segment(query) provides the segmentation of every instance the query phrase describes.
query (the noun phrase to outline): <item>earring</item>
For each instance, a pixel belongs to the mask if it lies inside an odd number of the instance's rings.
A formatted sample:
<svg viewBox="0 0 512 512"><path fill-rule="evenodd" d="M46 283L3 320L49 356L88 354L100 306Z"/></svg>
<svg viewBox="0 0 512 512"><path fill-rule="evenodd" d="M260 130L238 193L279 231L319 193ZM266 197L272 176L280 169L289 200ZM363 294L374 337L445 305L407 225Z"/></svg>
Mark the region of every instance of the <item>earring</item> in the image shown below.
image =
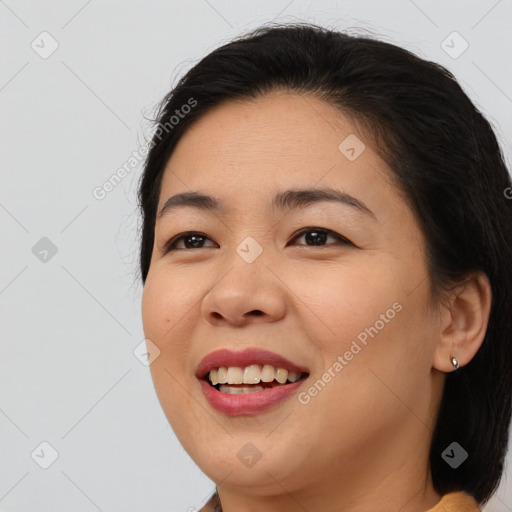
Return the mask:
<svg viewBox="0 0 512 512"><path fill-rule="evenodd" d="M452 356L451 355L451 360L454 370L455 370L459 368L459 364L457 360L457 359Z"/></svg>

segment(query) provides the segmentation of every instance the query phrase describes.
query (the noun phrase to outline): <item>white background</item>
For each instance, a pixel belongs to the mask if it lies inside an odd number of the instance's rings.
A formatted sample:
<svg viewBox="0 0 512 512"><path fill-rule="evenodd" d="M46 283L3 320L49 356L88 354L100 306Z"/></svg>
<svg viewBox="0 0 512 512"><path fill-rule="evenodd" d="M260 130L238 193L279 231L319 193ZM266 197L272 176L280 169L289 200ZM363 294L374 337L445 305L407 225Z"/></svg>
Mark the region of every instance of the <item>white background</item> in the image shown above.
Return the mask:
<svg viewBox="0 0 512 512"><path fill-rule="evenodd" d="M145 119L178 78L204 55L233 37L268 21L308 21L340 29L358 27L447 67L495 127L510 166L512 123L512 1L390 0L386 1L192 0L188 2L81 0L35 2L0 0L0 34L2 61L0 72L0 220L1 224L0 319L2 328L0 370L0 511L46 512L185 511L201 507L214 488L180 446L161 411L148 370L132 353L144 338L140 316L141 285L137 279L138 252L136 187L140 172L140 165L101 201L91 193L113 175L144 142L150 131ZM512 487L506 477L485 512L512 511ZM470 44L467 50L456 58L447 54L440 44L455 30ZM43 262L31 250L43 236L51 240L58 252ZM44 440L58 452L58 459L47 469L42 469L31 456L42 463L52 455ZM43 59L31 46L33 40L40 53L50 51L53 39L59 44L55 52ZM460 51L463 41L457 38L452 45Z"/></svg>

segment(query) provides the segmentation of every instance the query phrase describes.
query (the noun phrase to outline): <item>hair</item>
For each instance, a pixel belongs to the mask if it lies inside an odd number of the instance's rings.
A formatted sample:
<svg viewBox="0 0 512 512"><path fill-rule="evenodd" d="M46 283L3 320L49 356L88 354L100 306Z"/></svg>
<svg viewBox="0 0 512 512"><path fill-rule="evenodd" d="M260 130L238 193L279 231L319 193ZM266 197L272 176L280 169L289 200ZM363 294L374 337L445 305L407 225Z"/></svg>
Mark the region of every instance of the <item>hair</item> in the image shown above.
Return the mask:
<svg viewBox="0 0 512 512"><path fill-rule="evenodd" d="M152 138L139 185L138 197L142 218L140 257L140 272L144 284L150 267L157 208L164 169L179 139L195 121L215 106L230 100L255 100L275 91L312 95L327 102L349 117L374 144L378 153L390 167L393 181L411 208L424 235L431 297L436 300L453 285L462 283L476 272L483 272L489 280L492 293L490 317L483 343L471 361L455 371L447 373L431 444L429 462L434 487L439 494L462 490L470 494L481 504L485 504L498 487L503 472L511 413L512 371L512 351L509 344L512 325L512 199L507 197L511 179L494 132L489 123L464 92L452 74L439 64L425 60L402 48L370 37L351 35L308 23L263 26L214 50L188 71L161 103L155 120L157 129ZM454 440L462 446L469 456L459 467L451 468L441 455ZM168 123L173 116L178 122Z"/></svg>

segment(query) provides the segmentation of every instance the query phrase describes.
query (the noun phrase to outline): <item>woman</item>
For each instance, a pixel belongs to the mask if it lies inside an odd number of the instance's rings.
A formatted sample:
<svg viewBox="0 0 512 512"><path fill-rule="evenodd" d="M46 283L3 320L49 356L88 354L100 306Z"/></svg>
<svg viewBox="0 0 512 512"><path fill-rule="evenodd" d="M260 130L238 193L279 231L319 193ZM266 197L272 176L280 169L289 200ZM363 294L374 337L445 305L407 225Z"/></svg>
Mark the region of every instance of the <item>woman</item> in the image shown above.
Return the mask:
<svg viewBox="0 0 512 512"><path fill-rule="evenodd" d="M493 130L447 70L393 45L305 24L263 27L213 51L187 73L162 103L138 193L143 217L140 266L144 286L142 312L145 335L161 352L150 368L159 401L181 444L204 473L217 484L215 493L202 510L245 511L477 511L494 493L502 475L511 411L512 352L507 347L512 325L512 220L511 181Z"/></svg>

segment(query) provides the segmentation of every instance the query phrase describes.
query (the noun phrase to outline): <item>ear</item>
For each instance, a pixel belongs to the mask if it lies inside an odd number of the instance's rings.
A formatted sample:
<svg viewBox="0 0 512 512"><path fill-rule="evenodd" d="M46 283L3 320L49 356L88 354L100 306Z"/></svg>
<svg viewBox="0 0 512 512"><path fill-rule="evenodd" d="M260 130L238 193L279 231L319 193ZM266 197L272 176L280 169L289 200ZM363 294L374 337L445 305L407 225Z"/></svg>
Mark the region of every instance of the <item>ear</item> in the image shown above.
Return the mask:
<svg viewBox="0 0 512 512"><path fill-rule="evenodd" d="M470 362L482 344L486 333L490 313L492 297L491 287L487 276L482 272L477 272L461 285L451 292L441 307L440 337L434 355L433 366L437 369L444 372L450 372L454 370L451 360L455 357L460 368Z"/></svg>

